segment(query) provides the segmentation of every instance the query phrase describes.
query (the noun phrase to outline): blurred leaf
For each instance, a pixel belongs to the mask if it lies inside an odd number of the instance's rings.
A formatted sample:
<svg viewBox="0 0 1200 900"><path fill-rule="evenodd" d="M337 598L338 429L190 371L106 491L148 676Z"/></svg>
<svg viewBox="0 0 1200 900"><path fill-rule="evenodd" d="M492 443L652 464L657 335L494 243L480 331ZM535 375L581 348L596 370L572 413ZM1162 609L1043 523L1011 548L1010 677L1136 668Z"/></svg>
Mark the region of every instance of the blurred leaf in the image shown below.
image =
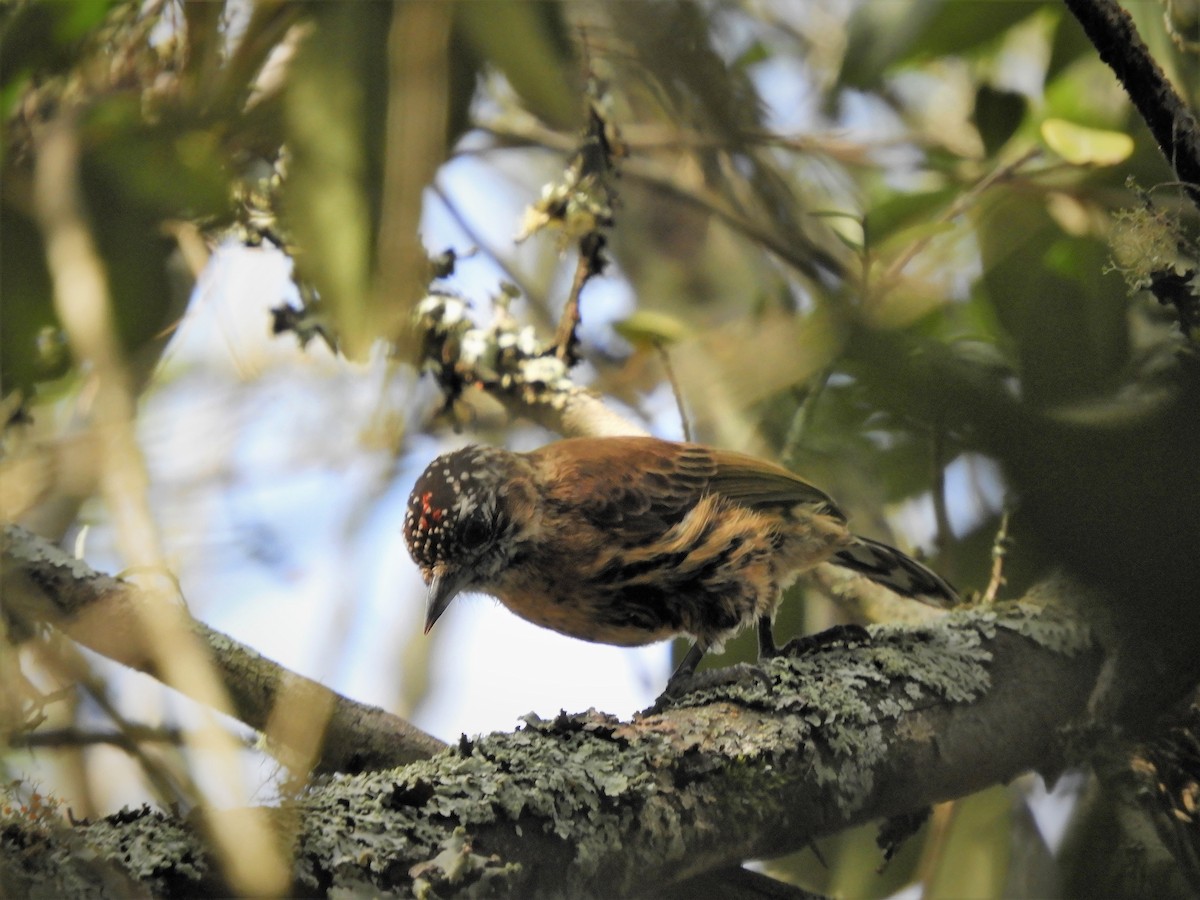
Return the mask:
<svg viewBox="0 0 1200 900"><path fill-rule="evenodd" d="M1050 56L1045 77L1047 84L1057 78L1069 67L1082 57L1086 56L1090 58L1095 52L1093 45L1075 17L1064 9L1054 10L1058 20L1054 30Z"/></svg>
<svg viewBox="0 0 1200 900"><path fill-rule="evenodd" d="M998 41L1005 31L1035 13L1041 4L1020 0L1000 0L984 3L955 0L917 0L911 3L865 3L858 5L849 25L847 47L839 81L845 85L867 89L878 87L886 73L908 63L945 55L965 55L984 45Z"/></svg>
<svg viewBox="0 0 1200 900"><path fill-rule="evenodd" d="M631 77L649 84L672 120L701 132L715 135L719 147L735 153L749 151L763 126L764 104L753 81L744 69L728 66L713 44L713 12L697 4L677 2L623 4L613 7L612 25L633 50L633 57L625 63L634 67Z"/></svg>
<svg viewBox="0 0 1200 900"><path fill-rule="evenodd" d="M614 324L613 328L622 337L637 346L653 346L673 344L688 337L692 333L690 327L683 321L675 316L651 310L640 310L625 319Z"/></svg>
<svg viewBox="0 0 1200 900"><path fill-rule="evenodd" d="M1001 897L1009 868L1010 838L1012 831L1012 798L1006 786L996 786L953 803L952 807L940 807L935 813L935 819L940 813L948 817L945 828L933 849L933 857L925 862L931 871L922 896L928 898Z"/></svg>
<svg viewBox="0 0 1200 900"><path fill-rule="evenodd" d="M164 117L154 124L146 125L138 98L114 95L91 108L84 124L84 135L88 149L87 163L97 189L113 193L97 200L101 204L96 211L109 210L111 205L140 207L146 218L202 218L215 215L226 208L228 200L228 180L217 134L193 126L190 122Z"/></svg>
<svg viewBox="0 0 1200 900"><path fill-rule="evenodd" d="M559 130L576 130L581 123L583 112L577 69L558 3L545 0L489 0L489 2L458 2L455 8L456 22L480 58L495 66L503 74L522 100L526 109Z"/></svg>
<svg viewBox="0 0 1200 900"><path fill-rule="evenodd" d="M751 43L746 49L734 62L733 67L737 69L744 69L750 66L769 60L772 56L771 50L763 41L759 40Z"/></svg>
<svg viewBox="0 0 1200 900"><path fill-rule="evenodd" d="M1128 120L1131 108L1127 97L1109 69L1097 57L1085 56L1066 68L1055 78L1047 83L1041 114L1047 118L1057 118L1094 128L1123 128Z"/></svg>
<svg viewBox="0 0 1200 900"><path fill-rule="evenodd" d="M1076 165L1089 165L1110 166L1123 162L1132 154L1134 147L1133 139L1126 133L1085 127L1060 119L1052 118L1044 121L1041 126L1041 134L1047 145L1066 161Z"/></svg>
<svg viewBox="0 0 1200 900"><path fill-rule="evenodd" d="M375 3L353 4L328 3L313 5L315 26L293 60L285 98L285 120L291 157L285 190L286 218L300 248L296 263L298 275L314 284L337 324L341 341L353 357L361 354L376 336L369 304L383 188L383 137L388 79L387 43L391 6Z"/></svg>
<svg viewBox="0 0 1200 900"><path fill-rule="evenodd" d="M997 89L985 83L977 89L972 119L984 144L985 152L989 157L994 155L1006 144L1022 123L1028 104L1025 96L1019 93Z"/></svg>
<svg viewBox="0 0 1200 900"><path fill-rule="evenodd" d="M866 216L866 234L868 245L873 252L885 241L898 231L933 219L956 199L961 189L956 186L947 186L933 190L907 193L892 192L882 201L871 207Z"/></svg>
<svg viewBox="0 0 1200 900"><path fill-rule="evenodd" d="M1100 280L1106 251L1097 241L1065 236L1048 213L1041 197L1009 195L986 198L979 228L984 268L983 281L998 317L1019 348L1022 392L1030 403L1061 402L1111 390L1117 382L1128 351L1127 302L1120 279Z"/></svg>
<svg viewBox="0 0 1200 900"><path fill-rule="evenodd" d="M830 868L827 885L821 887L832 896L854 898L882 898L897 894L911 879L919 856L917 852L923 843L925 830L901 847L899 852L887 865L883 865L883 856L877 844L878 822L849 830L831 840L822 842Z"/></svg>
<svg viewBox="0 0 1200 900"><path fill-rule="evenodd" d="M873 249L881 264L887 265L891 257L900 256L914 244L945 234L956 231L960 226L953 221L942 219L934 219L920 222L895 232L891 236L875 245Z"/></svg>
<svg viewBox="0 0 1200 900"><path fill-rule="evenodd" d="M841 85L867 90L877 87L885 74L915 43L941 5L940 0L919 0L911 4L888 3L865 3L858 5L848 24L847 43L838 80Z"/></svg>
<svg viewBox="0 0 1200 900"><path fill-rule="evenodd" d="M819 309L811 315L801 316L773 312L754 319L735 320L682 342L672 351L672 364L684 396L706 397L710 403L697 411L697 422L709 421L716 411L750 408L776 391L805 381L827 366L839 351L843 337L839 322L825 310Z"/></svg>
<svg viewBox="0 0 1200 900"><path fill-rule="evenodd" d="M104 20L108 13L121 0L63 0L54 3L42 2L10 3L0 7L0 86L7 87L17 78L35 72L43 77L66 70L77 61L77 53L83 39Z"/></svg>
<svg viewBox="0 0 1200 900"><path fill-rule="evenodd" d="M46 354L46 340L59 333L60 327L53 307L51 284L40 233L35 223L6 204L0 216L0 245L3 249L3 288L0 292L0 393L6 394L15 387L29 388L38 382L59 377L65 372L70 359L68 353Z"/></svg>
<svg viewBox="0 0 1200 900"><path fill-rule="evenodd" d="M916 37L908 51L896 60L900 63L952 54L963 55L999 40L1008 29L1024 21L1039 9L1041 3L1024 0L996 0L984 3L961 2L961 0L944 0Z"/></svg>

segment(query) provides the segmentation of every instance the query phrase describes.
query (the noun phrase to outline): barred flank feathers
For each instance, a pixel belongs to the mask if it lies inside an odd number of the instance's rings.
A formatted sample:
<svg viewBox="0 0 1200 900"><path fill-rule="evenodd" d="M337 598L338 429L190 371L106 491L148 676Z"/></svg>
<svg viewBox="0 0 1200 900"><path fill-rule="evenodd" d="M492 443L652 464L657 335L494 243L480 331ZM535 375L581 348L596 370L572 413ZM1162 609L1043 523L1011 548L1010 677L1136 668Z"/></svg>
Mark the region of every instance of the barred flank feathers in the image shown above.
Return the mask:
<svg viewBox="0 0 1200 900"><path fill-rule="evenodd" d="M919 600L934 606L943 607L953 605L958 602L957 592L950 584L930 569L896 549L882 543L856 536L856 542L836 555L831 561L838 565L851 570L903 596Z"/></svg>

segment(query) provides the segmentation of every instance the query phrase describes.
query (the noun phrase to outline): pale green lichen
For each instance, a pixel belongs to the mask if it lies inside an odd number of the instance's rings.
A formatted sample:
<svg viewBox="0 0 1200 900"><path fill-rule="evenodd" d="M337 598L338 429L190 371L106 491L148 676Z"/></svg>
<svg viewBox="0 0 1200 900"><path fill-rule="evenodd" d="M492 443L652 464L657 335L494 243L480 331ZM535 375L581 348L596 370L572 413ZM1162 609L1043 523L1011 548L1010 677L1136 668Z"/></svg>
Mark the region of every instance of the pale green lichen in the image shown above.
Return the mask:
<svg viewBox="0 0 1200 900"><path fill-rule="evenodd" d="M1053 604L1018 601L1006 605L1006 614L999 624L1003 627L1033 641L1043 648L1070 657L1096 649L1096 640L1091 628L1069 609Z"/></svg>

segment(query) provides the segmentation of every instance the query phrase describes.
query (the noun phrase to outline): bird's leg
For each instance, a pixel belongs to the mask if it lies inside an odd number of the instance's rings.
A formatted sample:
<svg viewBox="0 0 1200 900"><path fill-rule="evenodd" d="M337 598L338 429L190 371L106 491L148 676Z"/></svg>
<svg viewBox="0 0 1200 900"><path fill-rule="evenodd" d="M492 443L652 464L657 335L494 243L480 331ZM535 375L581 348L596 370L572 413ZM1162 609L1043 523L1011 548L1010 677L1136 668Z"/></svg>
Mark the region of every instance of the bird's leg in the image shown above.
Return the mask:
<svg viewBox="0 0 1200 900"><path fill-rule="evenodd" d="M646 713L651 714L659 712L672 700L693 691L730 686L744 682L749 677L762 683L770 692L771 684L769 677L759 666L743 664L707 671L697 674L695 670L707 650L707 646L699 642L693 645L670 678L663 692Z"/></svg>
<svg viewBox="0 0 1200 900"><path fill-rule="evenodd" d="M701 642L697 641L692 646L668 681L665 693L672 694L672 686L681 684L691 678L707 649Z"/></svg>
<svg viewBox="0 0 1200 900"><path fill-rule="evenodd" d="M772 658L779 655L779 650L776 645L773 636L771 617L762 614L757 621L757 631L759 655L759 660Z"/></svg>
<svg viewBox="0 0 1200 900"><path fill-rule="evenodd" d="M781 648L777 647L773 635L771 618L765 615L758 618L757 623L759 654L760 661L780 656L795 658L821 647L837 643L864 642L870 640L870 633L858 624L845 624L837 625L817 634L798 637L789 641Z"/></svg>

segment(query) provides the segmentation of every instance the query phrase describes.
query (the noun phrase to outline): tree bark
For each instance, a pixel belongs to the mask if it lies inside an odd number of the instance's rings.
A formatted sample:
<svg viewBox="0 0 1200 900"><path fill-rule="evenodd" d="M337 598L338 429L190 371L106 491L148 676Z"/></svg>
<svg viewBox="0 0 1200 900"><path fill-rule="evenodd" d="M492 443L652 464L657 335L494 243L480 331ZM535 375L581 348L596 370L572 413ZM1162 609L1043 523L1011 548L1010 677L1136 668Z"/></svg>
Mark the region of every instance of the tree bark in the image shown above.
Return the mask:
<svg viewBox="0 0 1200 900"><path fill-rule="evenodd" d="M1035 599L957 611L925 624L871 627L868 641L831 640L797 659L773 660L757 672L742 667L736 680L687 694L662 709L625 722L593 710L548 721L531 716L520 730L463 740L455 748L407 766L321 781L274 812L282 839L292 850L296 891L325 893L333 887L435 892L437 896L647 896L691 876L802 848L814 839L872 819L902 814L1037 770L1052 777L1087 749L1070 737L1089 721L1088 703L1105 658L1088 625L1061 602L1073 588L1058 584L1052 606ZM66 829L8 817L0 837L0 877L11 892L77 894L85 887L125 890L130 882L156 894L221 894L225 885L194 828L175 816L145 809Z"/></svg>

